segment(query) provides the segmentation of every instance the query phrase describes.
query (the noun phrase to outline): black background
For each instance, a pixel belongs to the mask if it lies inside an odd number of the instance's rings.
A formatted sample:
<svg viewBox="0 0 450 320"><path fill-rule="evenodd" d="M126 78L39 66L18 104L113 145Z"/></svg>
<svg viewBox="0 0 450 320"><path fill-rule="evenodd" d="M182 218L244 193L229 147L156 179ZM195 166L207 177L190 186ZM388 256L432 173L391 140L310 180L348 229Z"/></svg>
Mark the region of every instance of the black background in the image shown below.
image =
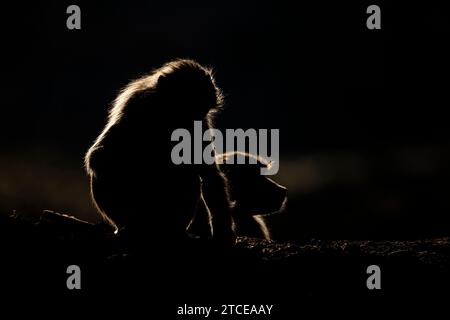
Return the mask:
<svg viewBox="0 0 450 320"><path fill-rule="evenodd" d="M449 127L447 119L449 58L448 40L450 29L447 6L435 3L377 2L382 11L382 30L366 29L366 8L373 2L323 1L306 2L252 1L138 1L76 1L81 8L82 30L66 29L66 8L73 2L47 1L40 3L2 4L1 34L0 191L0 211L6 214L14 210L26 214L35 214L47 209L72 214L91 221L98 219L89 198L87 181L83 169L83 155L105 123L107 109L117 93L127 82L176 57L190 57L215 68L218 83L227 96L226 108L218 122L220 128L280 128L280 172L274 179L290 188L287 212L271 218L276 239L301 240L311 237L326 238L415 238L446 235L449 229ZM148 119L148 126L158 126L158 119ZM155 175L155 184L162 178Z"/></svg>

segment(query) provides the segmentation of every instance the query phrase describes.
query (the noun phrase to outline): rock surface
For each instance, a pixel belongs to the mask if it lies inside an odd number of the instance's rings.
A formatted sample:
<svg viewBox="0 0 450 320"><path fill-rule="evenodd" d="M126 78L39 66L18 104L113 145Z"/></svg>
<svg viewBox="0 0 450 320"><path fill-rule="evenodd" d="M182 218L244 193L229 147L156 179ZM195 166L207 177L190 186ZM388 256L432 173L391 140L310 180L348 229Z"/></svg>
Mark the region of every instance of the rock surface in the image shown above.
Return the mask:
<svg viewBox="0 0 450 320"><path fill-rule="evenodd" d="M344 240L324 241L314 239L302 244L284 243L241 237L234 248L219 248L208 241L192 240L177 248L167 246L165 241L136 243L125 237L113 235L104 225L94 225L66 216L46 211L38 221L28 221L19 216L0 215L0 238L4 258L1 268L4 290L26 292L38 291L50 295L74 295L66 289L67 265L78 264L83 271L83 295L112 294L127 297L147 287L176 304L188 301L209 301L213 303L223 303L230 300L247 302L263 300L285 306L285 310L289 310L303 297L317 299L336 297L395 299L400 297L435 296L447 297L450 286L450 238L428 239L405 241L348 241ZM371 265L378 265L381 270L381 290L368 290L366 283L368 276L367 267Z"/></svg>

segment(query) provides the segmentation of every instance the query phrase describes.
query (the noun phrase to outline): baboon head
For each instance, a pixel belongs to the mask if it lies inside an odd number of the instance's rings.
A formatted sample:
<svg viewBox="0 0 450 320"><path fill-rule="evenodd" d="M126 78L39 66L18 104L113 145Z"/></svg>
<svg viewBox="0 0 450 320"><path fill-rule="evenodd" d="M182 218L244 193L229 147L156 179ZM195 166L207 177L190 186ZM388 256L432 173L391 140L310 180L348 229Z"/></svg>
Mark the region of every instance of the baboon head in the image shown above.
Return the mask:
<svg viewBox="0 0 450 320"><path fill-rule="evenodd" d="M180 119L186 122L186 120L201 120L210 112L215 111L222 106L222 95L220 90L216 85L211 69L202 66L195 61L183 59L185 60L176 60L168 63L160 69L155 90L161 98L160 100L178 114L172 114L172 117ZM171 106L177 106L176 110Z"/></svg>
<svg viewBox="0 0 450 320"><path fill-rule="evenodd" d="M246 153L236 152L230 152L216 156L221 169L226 176L229 183L229 188L230 196L239 210L239 214L260 215L264 215L276 212L281 210L285 204L287 192L286 188L280 185L261 173L261 169L270 166L267 160L261 157ZM234 156L234 164L227 163ZM239 164L237 159L241 159L245 164Z"/></svg>

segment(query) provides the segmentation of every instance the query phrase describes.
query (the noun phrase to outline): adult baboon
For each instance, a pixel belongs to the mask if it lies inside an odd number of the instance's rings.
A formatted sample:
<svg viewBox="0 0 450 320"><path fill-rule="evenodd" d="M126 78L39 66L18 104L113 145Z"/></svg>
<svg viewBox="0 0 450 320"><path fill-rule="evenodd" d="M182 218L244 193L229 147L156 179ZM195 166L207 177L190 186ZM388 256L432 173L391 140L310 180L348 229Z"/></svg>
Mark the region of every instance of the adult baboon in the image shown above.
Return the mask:
<svg viewBox="0 0 450 320"><path fill-rule="evenodd" d="M194 120L202 120L205 127L211 126L213 113L222 107L221 90L216 86L211 70L192 60L181 59L169 62L147 75L128 84L120 93L112 105L106 126L86 154L85 163L90 180L92 197L98 209L106 220L119 231L126 229L131 234L146 237L156 237L171 240L180 240L186 236L186 229L200 203L208 208L211 214L211 226L213 238L220 242L233 243L235 238L232 228L227 182L217 165L174 165L170 157L172 145L171 134L177 128L191 128Z"/></svg>

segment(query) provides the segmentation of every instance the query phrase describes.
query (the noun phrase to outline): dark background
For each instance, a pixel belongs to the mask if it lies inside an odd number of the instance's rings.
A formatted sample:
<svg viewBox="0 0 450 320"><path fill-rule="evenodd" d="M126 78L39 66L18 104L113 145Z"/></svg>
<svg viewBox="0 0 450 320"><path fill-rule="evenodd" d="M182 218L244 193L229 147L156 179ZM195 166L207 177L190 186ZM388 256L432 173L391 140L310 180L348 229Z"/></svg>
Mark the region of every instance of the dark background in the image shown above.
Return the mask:
<svg viewBox="0 0 450 320"><path fill-rule="evenodd" d="M89 1L46 1L41 3L2 4L1 35L0 189L0 212L9 213L15 210L24 214L38 214L45 208L95 221L98 217L89 199L87 180L83 170L83 156L105 123L107 108L118 92L127 82L176 57L190 57L215 68L218 83L227 96L227 107L217 124L223 128L280 128L280 173L274 179L290 188L287 212L270 218L276 239L301 240L309 238L416 238L448 235L450 225L449 172L449 128L446 110L450 104L448 95L449 53L448 42L450 30L448 6L435 3L385 2L313 1L309 3L281 3L277 1L139 1ZM371 4L379 4L382 11L382 30L367 30L366 25L366 7ZM75 3L81 7L82 30L66 29L66 7ZM158 126L158 119L148 119L148 126ZM155 205L155 212L165 210ZM155 176L154 185L162 177Z"/></svg>

